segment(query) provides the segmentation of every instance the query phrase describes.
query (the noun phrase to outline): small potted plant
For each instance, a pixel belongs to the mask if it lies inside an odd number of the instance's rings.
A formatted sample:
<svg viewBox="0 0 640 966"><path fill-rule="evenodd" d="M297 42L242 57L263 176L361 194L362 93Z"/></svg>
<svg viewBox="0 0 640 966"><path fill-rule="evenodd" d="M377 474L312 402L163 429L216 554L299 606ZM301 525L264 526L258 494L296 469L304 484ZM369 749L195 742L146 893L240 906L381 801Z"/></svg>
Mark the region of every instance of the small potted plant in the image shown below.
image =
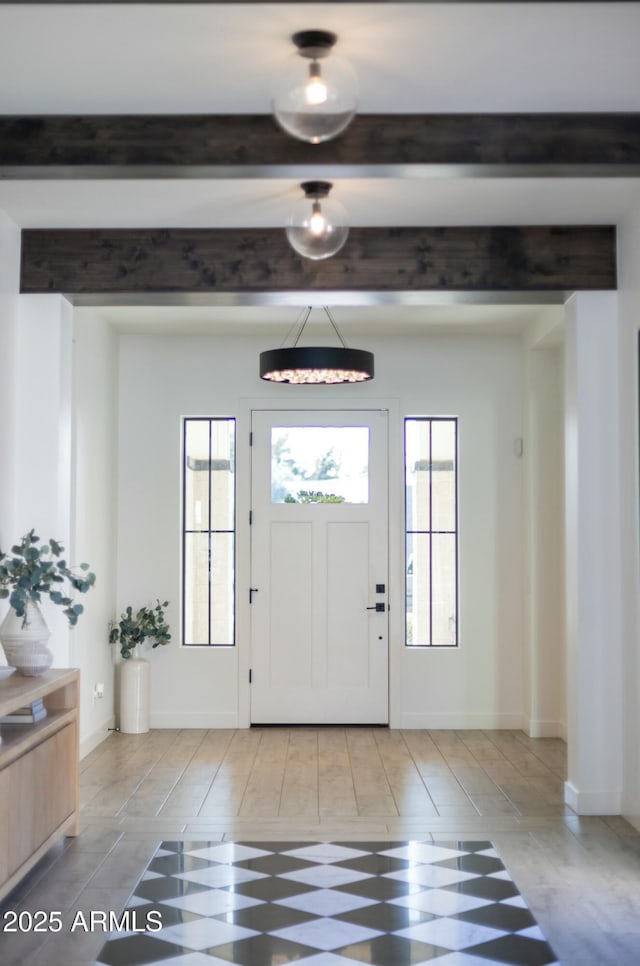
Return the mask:
<svg viewBox="0 0 640 966"><path fill-rule="evenodd" d="M88 564L82 562L77 569L71 568L63 556L64 546L53 538L42 545L33 528L22 537L20 543L13 545L9 554L0 551L0 598L8 599L10 608L0 627L0 638L9 664L26 676L36 676L43 673L52 663L52 655L46 644L51 634L38 605L46 595L55 604L62 607L70 625L75 626L84 608L68 595L66 584L79 593L86 593L95 583L95 574L91 573Z"/></svg>
<svg viewBox="0 0 640 966"><path fill-rule="evenodd" d="M165 620L164 609L169 606L168 600L161 603L158 599L156 608L142 607L133 615L133 608L129 606L121 615L120 620L112 623L109 638L110 643L119 643L122 658L130 661L134 649L146 640L152 641L152 648L167 644L171 639L170 629Z"/></svg>
<svg viewBox="0 0 640 966"><path fill-rule="evenodd" d="M121 732L131 734L142 733L149 730L148 720L149 716L149 665L147 660L139 655L138 647L148 640L153 648L168 644L171 639L170 629L165 619L165 610L170 602L158 600L154 608L143 606L135 614L131 605L122 613L118 622L110 624L109 643L119 643L122 660L120 675L120 714L119 727Z"/></svg>

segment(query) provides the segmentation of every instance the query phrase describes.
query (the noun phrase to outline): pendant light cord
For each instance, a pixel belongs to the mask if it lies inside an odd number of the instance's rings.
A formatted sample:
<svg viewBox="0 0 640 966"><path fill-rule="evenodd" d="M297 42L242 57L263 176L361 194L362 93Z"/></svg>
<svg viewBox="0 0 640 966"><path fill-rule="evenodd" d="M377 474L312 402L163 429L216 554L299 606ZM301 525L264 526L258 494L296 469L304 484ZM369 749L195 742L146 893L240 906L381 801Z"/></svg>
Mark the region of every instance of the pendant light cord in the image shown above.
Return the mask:
<svg viewBox="0 0 640 966"><path fill-rule="evenodd" d="M285 340L285 344L290 334L299 326L293 345L294 349L297 346L312 310L312 306L307 306L302 312L290 330ZM301 324L299 323L302 318Z"/></svg>
<svg viewBox="0 0 640 966"><path fill-rule="evenodd" d="M343 348L347 348L347 344L343 337L338 329L333 317L328 306L324 306L324 310L331 324L343 347Z"/></svg>
<svg viewBox="0 0 640 966"><path fill-rule="evenodd" d="M282 345L285 346L293 332L297 331L292 347L296 347L298 344L313 308L313 306L306 306L291 327L284 340ZM348 348L347 344L339 330L331 312L328 306L324 306L324 311L333 329L343 348Z"/></svg>

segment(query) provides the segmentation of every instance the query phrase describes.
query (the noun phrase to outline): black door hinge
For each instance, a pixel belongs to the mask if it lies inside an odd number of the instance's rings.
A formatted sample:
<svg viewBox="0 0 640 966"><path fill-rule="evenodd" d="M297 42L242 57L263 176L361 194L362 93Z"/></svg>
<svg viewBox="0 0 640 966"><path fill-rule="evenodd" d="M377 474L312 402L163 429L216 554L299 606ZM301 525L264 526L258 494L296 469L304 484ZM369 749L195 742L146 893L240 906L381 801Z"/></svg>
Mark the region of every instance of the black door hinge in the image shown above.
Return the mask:
<svg viewBox="0 0 640 966"><path fill-rule="evenodd" d="M249 669L249 682L251 685L252 681L252 669Z"/></svg>

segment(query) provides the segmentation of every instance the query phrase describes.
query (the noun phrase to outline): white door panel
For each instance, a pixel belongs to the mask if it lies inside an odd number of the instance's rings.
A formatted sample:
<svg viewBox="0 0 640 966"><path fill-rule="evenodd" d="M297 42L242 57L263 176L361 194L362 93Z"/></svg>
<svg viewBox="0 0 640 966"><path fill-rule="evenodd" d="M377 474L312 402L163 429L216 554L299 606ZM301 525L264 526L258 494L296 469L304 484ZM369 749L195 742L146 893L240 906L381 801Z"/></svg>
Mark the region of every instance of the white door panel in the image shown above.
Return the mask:
<svg viewBox="0 0 640 966"><path fill-rule="evenodd" d="M332 646L329 651L328 687L368 687L371 673L369 662L369 628L370 614L367 610L370 582L369 571L369 526L367 522L330 522L327 527L327 634Z"/></svg>
<svg viewBox="0 0 640 966"><path fill-rule="evenodd" d="M387 584L387 412L258 411L252 414L252 588L252 662L251 719L253 723L386 723L388 719L388 623L385 593L376 594L376 584ZM283 438L288 438L282 427L358 428L368 434L368 445L363 451L368 464L363 490L363 474L341 473L353 454L340 452L339 433L324 433L321 439L330 441L330 452L321 454L326 479L314 479L283 447ZM344 502L294 502L321 491L345 494ZM297 433L296 454L304 462L306 435ZM276 469L272 467L272 430L278 452ZM383 613L370 609L377 603L386 605ZM283 480L283 468L291 470L291 480Z"/></svg>
<svg viewBox="0 0 640 966"><path fill-rule="evenodd" d="M270 647L270 686L276 682L283 688L308 688L312 680L311 656L313 636L311 598L313 567L312 557L313 545L312 527L310 523L294 523L272 522L270 529L271 541L268 583L263 586L269 587L270 599L269 613L270 619L269 635Z"/></svg>

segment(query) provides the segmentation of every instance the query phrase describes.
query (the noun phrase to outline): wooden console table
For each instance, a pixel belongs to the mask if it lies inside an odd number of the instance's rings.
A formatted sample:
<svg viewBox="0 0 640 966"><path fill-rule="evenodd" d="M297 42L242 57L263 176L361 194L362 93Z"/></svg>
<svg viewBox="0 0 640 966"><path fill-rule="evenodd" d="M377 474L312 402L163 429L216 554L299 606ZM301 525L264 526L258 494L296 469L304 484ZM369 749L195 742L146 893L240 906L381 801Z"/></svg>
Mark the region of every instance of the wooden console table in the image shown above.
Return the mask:
<svg viewBox="0 0 640 966"><path fill-rule="evenodd" d="M0 718L41 697L47 709L47 717L34 724L0 724L0 900L4 897L39 860L61 835L77 835L79 830L79 670L48 670L41 677L27 677L14 673L0 680Z"/></svg>

